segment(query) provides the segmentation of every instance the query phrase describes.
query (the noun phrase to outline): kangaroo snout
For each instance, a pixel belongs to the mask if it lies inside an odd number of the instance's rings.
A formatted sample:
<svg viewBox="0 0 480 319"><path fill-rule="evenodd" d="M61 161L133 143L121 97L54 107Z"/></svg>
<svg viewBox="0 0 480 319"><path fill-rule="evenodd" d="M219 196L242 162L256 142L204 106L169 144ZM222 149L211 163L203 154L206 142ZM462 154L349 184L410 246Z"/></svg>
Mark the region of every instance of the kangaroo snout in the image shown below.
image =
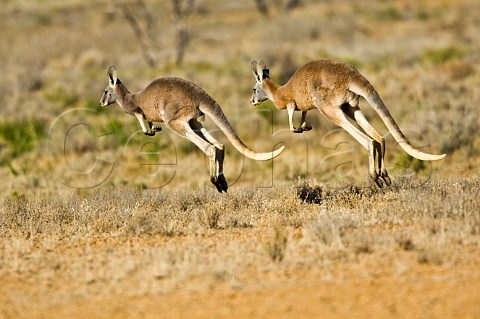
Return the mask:
<svg viewBox="0 0 480 319"><path fill-rule="evenodd" d="M251 104L254 106L256 106L260 104L260 102L253 97L252 97L250 101L250 105Z"/></svg>

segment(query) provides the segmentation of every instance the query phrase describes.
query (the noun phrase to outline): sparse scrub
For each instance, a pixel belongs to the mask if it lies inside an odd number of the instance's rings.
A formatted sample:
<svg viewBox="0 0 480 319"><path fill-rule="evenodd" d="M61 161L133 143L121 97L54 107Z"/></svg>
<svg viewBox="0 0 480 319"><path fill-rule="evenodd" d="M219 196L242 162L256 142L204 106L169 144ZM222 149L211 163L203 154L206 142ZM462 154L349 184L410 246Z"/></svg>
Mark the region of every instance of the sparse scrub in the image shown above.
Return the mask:
<svg viewBox="0 0 480 319"><path fill-rule="evenodd" d="M475 114L474 109L477 108L473 105L465 106L467 105L462 105L448 113L451 115L443 121L443 125L447 132L447 137L441 140L441 150L450 153L463 149L467 150L468 154L475 155L479 150L475 148L476 139L480 132L480 121Z"/></svg>
<svg viewBox="0 0 480 319"><path fill-rule="evenodd" d="M271 238L266 241L264 245L266 253L272 261L277 262L281 262L285 257L288 239L288 235L285 229L279 225L275 225L272 231Z"/></svg>
<svg viewBox="0 0 480 319"><path fill-rule="evenodd" d="M209 209L207 208L206 210L200 217L201 222L209 228L212 229L217 229L221 228L219 222L222 214L220 210L217 208L213 208Z"/></svg>
<svg viewBox="0 0 480 319"><path fill-rule="evenodd" d="M327 218L321 217L318 221L309 225L310 230L321 243L327 247L336 248L338 249L343 248L342 237L344 230L344 226L342 220L339 218Z"/></svg>
<svg viewBox="0 0 480 319"><path fill-rule="evenodd" d="M451 234L443 231L439 234L433 234L425 235L429 237L424 238L419 242L417 250L417 262L421 264L428 264L441 265L446 262L453 264L456 262L456 257L454 253L453 247L447 242L453 239L454 234Z"/></svg>
<svg viewBox="0 0 480 319"><path fill-rule="evenodd" d="M359 231L361 232L355 232L344 237L344 241L347 248L348 246L353 251L355 255L366 254L370 254L374 252L374 248L373 247L374 243L374 239L369 232L365 232Z"/></svg>
<svg viewBox="0 0 480 319"><path fill-rule="evenodd" d="M399 248L405 251L411 251L415 250L416 247L411 238L407 236L403 235L396 239L396 243L398 244Z"/></svg>
<svg viewBox="0 0 480 319"><path fill-rule="evenodd" d="M314 186L310 186L305 183L302 185L300 185L296 187L297 191L297 195L302 202L310 203L319 204L322 202L322 190L321 186L318 185Z"/></svg>

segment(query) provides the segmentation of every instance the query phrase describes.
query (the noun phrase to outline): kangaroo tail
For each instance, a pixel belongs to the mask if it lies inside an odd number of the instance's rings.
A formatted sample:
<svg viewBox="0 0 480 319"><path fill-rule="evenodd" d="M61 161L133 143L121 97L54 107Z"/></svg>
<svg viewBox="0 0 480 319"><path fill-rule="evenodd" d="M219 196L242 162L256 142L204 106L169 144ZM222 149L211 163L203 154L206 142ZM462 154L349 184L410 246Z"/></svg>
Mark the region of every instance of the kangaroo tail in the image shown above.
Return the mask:
<svg viewBox="0 0 480 319"><path fill-rule="evenodd" d="M259 161L263 161L272 159L278 156L284 150L284 146L281 147L271 152L259 153L254 151L244 144L237 135L229 123L221 108L217 105L214 109L201 107L201 111L209 116L213 121L222 131L236 149L245 156L251 159Z"/></svg>
<svg viewBox="0 0 480 319"><path fill-rule="evenodd" d="M351 88L352 92L353 92L364 97L366 100L378 114L383 121L390 132L394 138L405 151L411 156L421 160L426 160L430 161L443 159L447 154L437 155L431 154L423 152L413 147L402 132L396 123L377 92L371 87L368 94L364 90L360 90L355 88Z"/></svg>

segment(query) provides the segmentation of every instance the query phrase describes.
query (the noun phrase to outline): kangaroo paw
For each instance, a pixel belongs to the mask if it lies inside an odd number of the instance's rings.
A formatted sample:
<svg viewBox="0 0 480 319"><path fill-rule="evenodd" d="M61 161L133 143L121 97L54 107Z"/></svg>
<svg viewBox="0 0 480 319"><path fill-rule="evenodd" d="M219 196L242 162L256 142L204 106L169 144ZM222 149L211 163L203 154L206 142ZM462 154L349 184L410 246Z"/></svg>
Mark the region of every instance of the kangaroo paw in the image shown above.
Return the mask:
<svg viewBox="0 0 480 319"><path fill-rule="evenodd" d="M154 136L155 135L155 131L148 131L143 133L146 135L149 136Z"/></svg>
<svg viewBox="0 0 480 319"><path fill-rule="evenodd" d="M302 131L310 131L312 128L312 126L308 125L310 124L305 123L300 127L304 130Z"/></svg>
<svg viewBox="0 0 480 319"><path fill-rule="evenodd" d="M152 129L153 132L158 132L162 131L162 127L158 126L153 126Z"/></svg>
<svg viewBox="0 0 480 319"><path fill-rule="evenodd" d="M295 128L291 131L294 133L301 133L305 130L302 128Z"/></svg>

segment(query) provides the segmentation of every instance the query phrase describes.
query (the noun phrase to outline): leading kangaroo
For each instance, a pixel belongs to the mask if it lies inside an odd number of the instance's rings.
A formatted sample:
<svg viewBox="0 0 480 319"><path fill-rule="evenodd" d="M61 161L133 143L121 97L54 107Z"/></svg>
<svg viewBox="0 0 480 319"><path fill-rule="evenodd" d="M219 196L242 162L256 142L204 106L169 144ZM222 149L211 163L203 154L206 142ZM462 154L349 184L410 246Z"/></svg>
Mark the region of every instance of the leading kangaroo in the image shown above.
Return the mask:
<svg viewBox="0 0 480 319"><path fill-rule="evenodd" d="M265 153L258 153L252 150L241 141L229 123L217 102L201 88L195 84L180 78L170 77L165 77L154 80L144 89L132 94L118 78L116 69L113 65L108 70L109 81L100 100L100 105L104 107L117 102L125 113L136 116L145 134L151 136L162 129L152 125L152 122L164 122L166 127L197 145L206 155L210 161L210 179L219 192L227 192L228 185L223 174L224 146L215 139L203 126L200 122L204 120L204 114L208 115L223 132L235 148L244 155L255 160L267 160L275 158L283 151L284 146L271 152ZM145 125L144 118L148 123L148 130Z"/></svg>
<svg viewBox="0 0 480 319"><path fill-rule="evenodd" d="M367 101L379 115L394 138L409 155L421 160L440 160L447 155L434 155L423 152L413 147L401 131L375 89L364 76L352 66L344 62L330 59L322 59L307 63L298 69L285 85L280 86L269 79L269 70L264 61L258 62L252 61L251 68L256 80L251 101L252 105L257 105L268 99L272 101L278 110L287 109L290 129L293 133L300 133L313 129L305 121L307 111L316 108L331 122L347 131L351 135L369 152L369 175L378 187L383 187L383 183L390 186L391 182L384 164L385 144L384 138L370 125L358 106L360 95ZM301 126L297 128L293 126L293 117L294 111L302 111ZM356 122L366 132L363 133L349 121L347 117Z"/></svg>

